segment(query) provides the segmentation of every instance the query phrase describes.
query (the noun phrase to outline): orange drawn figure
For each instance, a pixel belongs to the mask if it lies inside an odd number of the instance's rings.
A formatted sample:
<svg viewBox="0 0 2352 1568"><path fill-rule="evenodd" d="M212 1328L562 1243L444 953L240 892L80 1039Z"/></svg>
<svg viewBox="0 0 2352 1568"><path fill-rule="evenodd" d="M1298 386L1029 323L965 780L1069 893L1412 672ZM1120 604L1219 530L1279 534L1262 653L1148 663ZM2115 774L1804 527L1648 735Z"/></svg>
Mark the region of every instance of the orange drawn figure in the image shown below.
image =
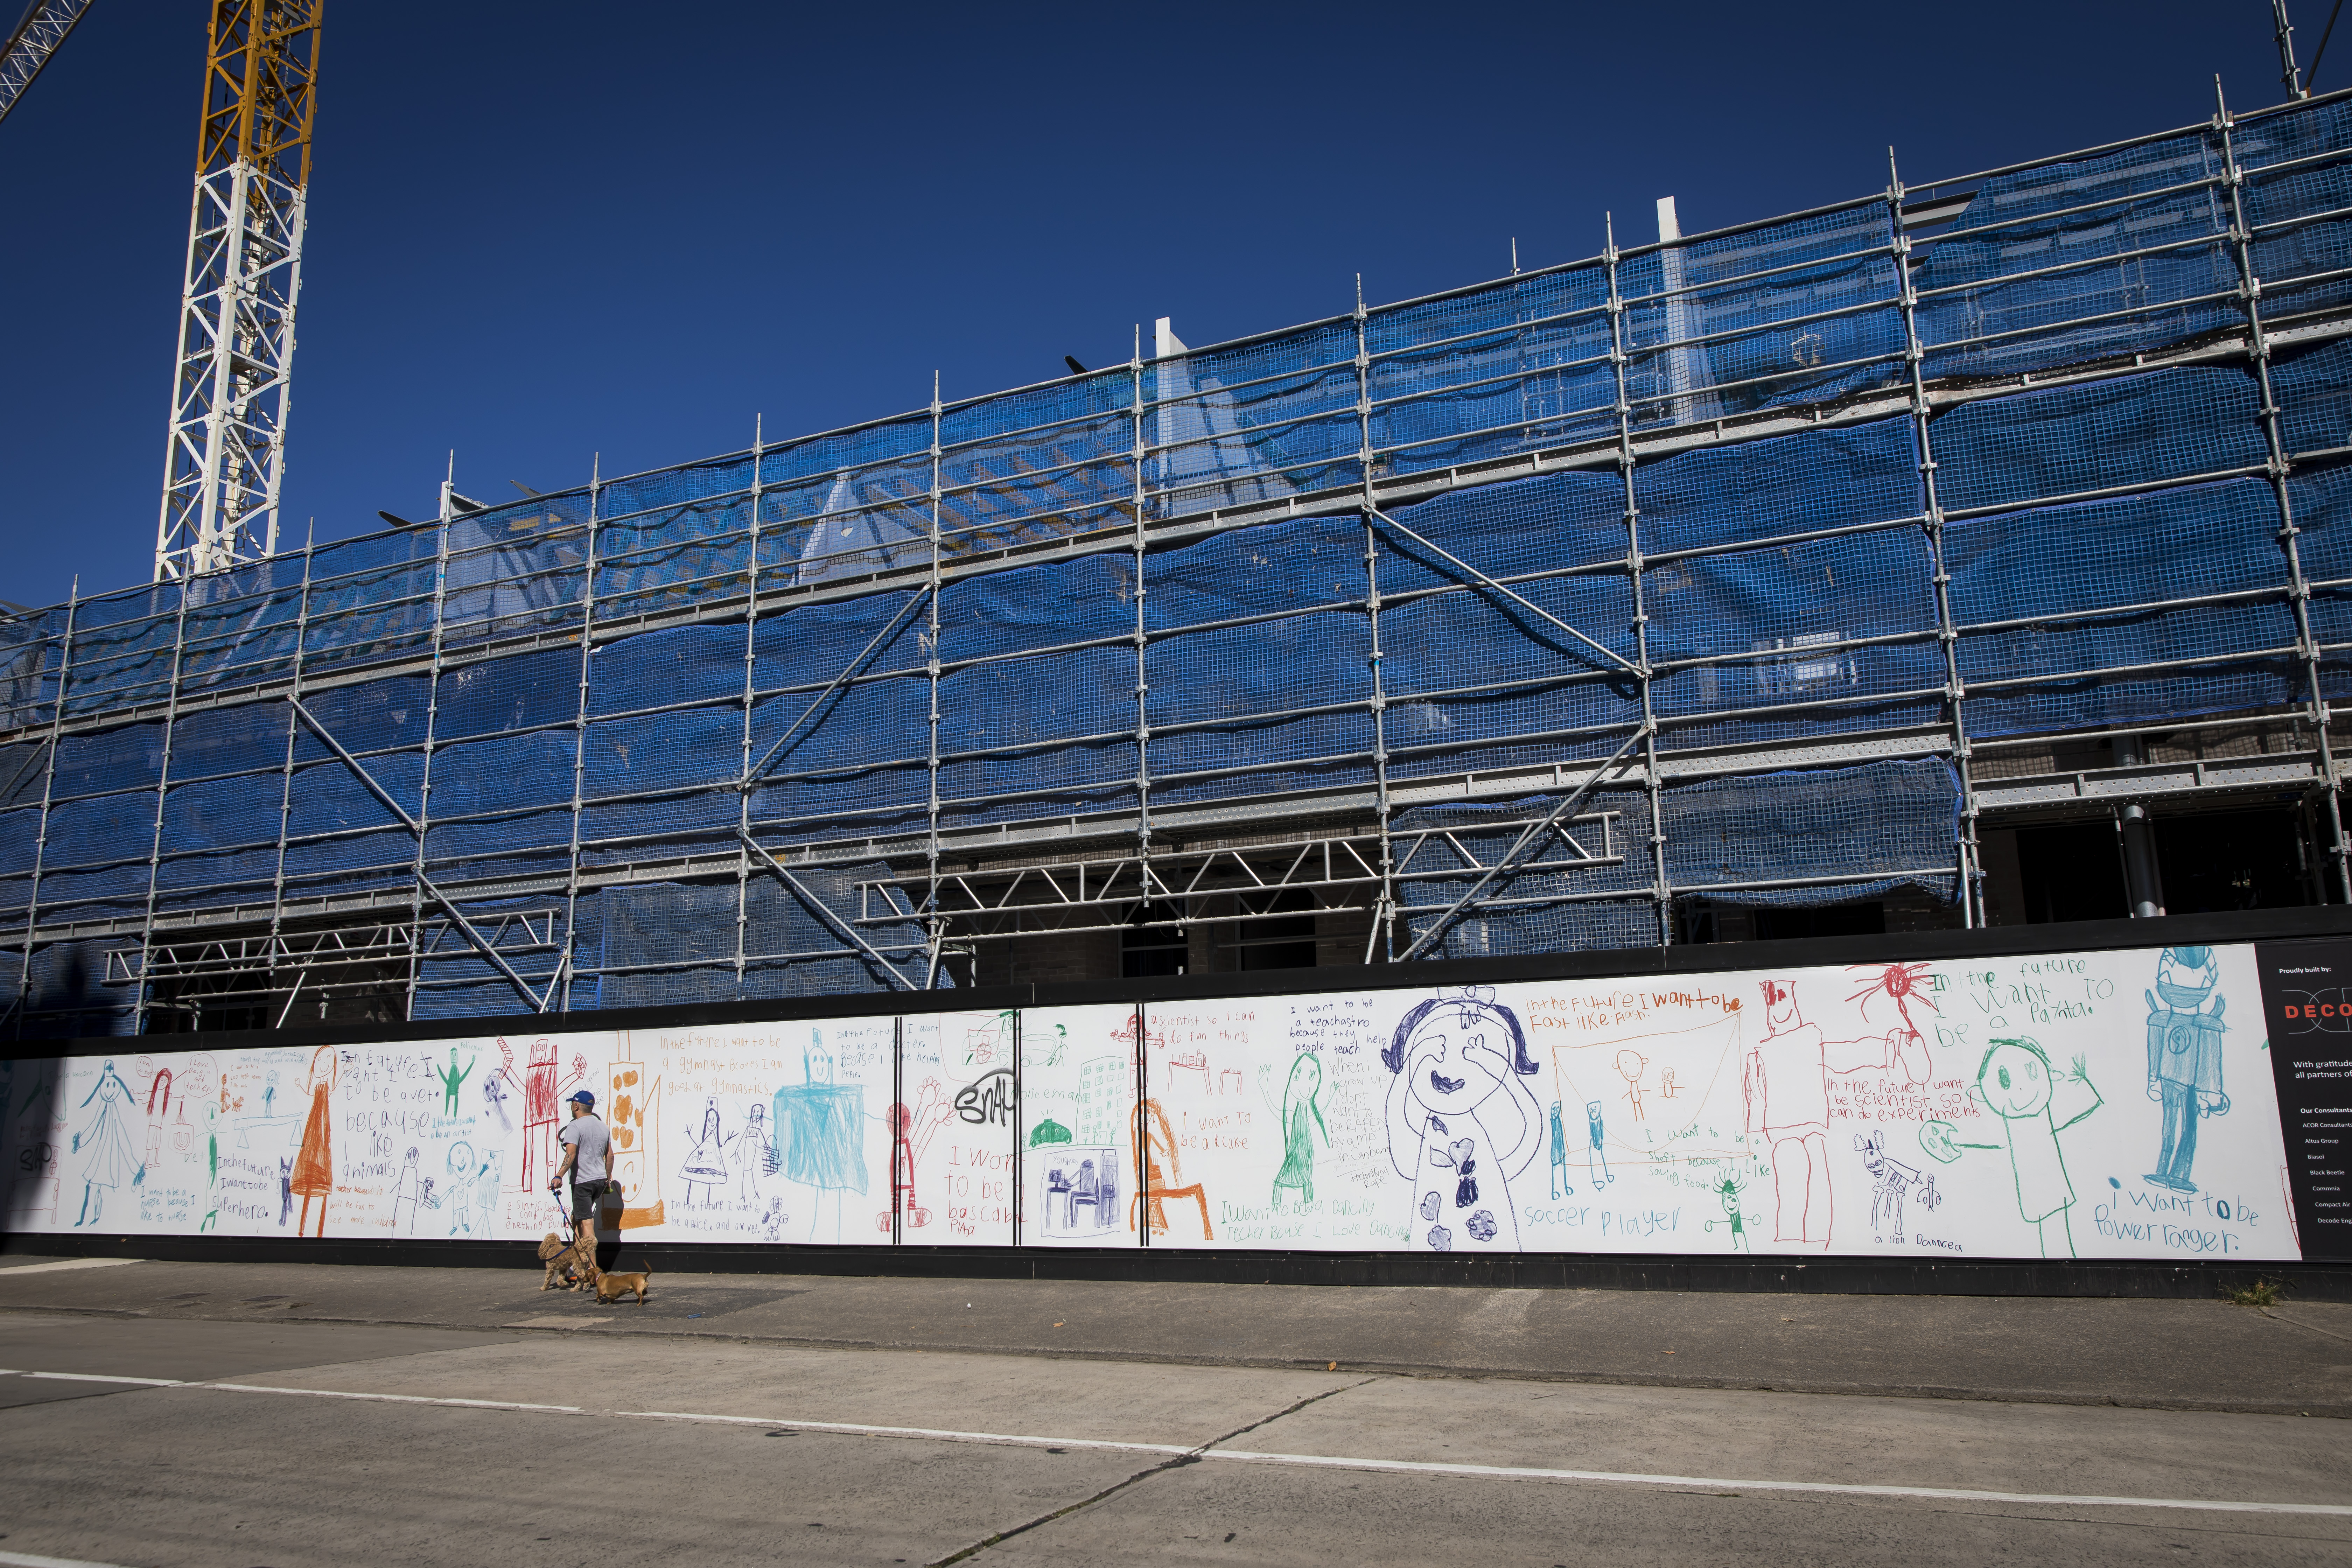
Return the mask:
<svg viewBox="0 0 2352 1568"><path fill-rule="evenodd" d="M1135 1205L1139 1202L1152 1234L1164 1236L1169 1228L1163 1201L1170 1199L1192 1199L1199 1205L1205 1240L1213 1239L1203 1186L1198 1183L1188 1185L1173 1184L1181 1181L1174 1135L1163 1110L1156 1100L1147 1099L1143 1101L1146 1160L1145 1189L1130 1201L1129 1231L1136 1229ZM1164 1155L1168 1166L1164 1173L1160 1162Z"/></svg>
<svg viewBox="0 0 2352 1568"><path fill-rule="evenodd" d="M314 1051L310 1067L310 1088L312 1098L299 1148L289 1179L289 1192L301 1198L301 1209L296 1230L299 1237L308 1225L310 1204L315 1196L319 1205L318 1236L322 1237L329 1194L333 1190L334 1175L331 1144L331 1095L338 1076L334 1048L323 1047Z"/></svg>

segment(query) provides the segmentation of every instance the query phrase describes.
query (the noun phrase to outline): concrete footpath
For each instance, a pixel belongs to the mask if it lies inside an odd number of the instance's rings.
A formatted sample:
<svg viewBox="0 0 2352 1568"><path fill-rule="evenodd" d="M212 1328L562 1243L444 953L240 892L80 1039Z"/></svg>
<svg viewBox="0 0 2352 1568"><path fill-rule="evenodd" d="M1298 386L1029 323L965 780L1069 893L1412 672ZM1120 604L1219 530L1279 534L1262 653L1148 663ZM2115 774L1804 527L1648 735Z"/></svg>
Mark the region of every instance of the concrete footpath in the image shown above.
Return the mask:
<svg viewBox="0 0 2352 1568"><path fill-rule="evenodd" d="M601 1307L583 1294L540 1291L541 1271L64 1258L0 1256L0 1311L247 1323L301 1321L605 1338L666 1337L782 1345L1682 1387L2352 1417L2352 1304L2294 1302L2261 1310L2212 1301L1021 1281L775 1275L656 1275L649 1304Z"/></svg>

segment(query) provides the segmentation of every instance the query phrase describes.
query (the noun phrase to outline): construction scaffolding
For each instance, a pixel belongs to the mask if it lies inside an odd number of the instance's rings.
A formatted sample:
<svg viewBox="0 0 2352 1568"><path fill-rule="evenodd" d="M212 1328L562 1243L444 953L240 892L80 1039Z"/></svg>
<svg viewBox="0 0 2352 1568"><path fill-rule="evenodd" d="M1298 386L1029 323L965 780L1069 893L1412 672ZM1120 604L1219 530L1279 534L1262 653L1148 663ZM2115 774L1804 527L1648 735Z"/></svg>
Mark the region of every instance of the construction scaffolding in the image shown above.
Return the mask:
<svg viewBox="0 0 2352 1568"><path fill-rule="evenodd" d="M1957 180L1655 245L1196 351L1166 330L1126 365L719 458L436 521L65 605L0 626L0 910L12 1030L29 1037L301 1021L313 1001L437 1018L972 984L1003 943L1112 931L1168 949L1205 921L1345 942L1349 963L1663 943L1687 900L1801 908L1902 893L1982 920L1979 826L1989 813L2287 792L2305 803L2327 900L2350 897L2330 711L2352 646L2352 102L2338 95Z"/></svg>

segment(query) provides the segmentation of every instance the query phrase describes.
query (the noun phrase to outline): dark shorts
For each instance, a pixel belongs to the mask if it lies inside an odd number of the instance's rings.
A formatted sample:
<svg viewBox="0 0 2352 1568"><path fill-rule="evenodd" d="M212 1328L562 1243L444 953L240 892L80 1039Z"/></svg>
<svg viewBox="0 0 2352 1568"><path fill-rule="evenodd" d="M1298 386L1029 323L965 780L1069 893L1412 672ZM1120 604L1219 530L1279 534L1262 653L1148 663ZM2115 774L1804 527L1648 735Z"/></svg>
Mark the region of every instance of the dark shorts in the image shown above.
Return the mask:
<svg viewBox="0 0 2352 1568"><path fill-rule="evenodd" d="M598 1210L603 1195L609 1184L608 1181L599 1180L571 1184L572 1215L575 1225L586 1224L598 1218Z"/></svg>

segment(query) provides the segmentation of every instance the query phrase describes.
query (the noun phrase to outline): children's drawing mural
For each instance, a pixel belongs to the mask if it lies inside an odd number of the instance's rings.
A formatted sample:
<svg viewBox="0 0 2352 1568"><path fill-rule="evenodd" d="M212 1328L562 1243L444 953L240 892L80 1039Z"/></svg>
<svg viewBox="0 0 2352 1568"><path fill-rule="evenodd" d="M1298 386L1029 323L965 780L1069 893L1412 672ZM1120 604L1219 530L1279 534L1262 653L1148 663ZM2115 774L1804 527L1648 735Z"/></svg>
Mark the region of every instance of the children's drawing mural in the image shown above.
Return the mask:
<svg viewBox="0 0 2352 1568"><path fill-rule="evenodd" d="M835 1246L991 1246L2251 1260L2299 1257L2255 949L2226 946L1280 996L330 1047L13 1060L0 1082L8 1228L22 1232L534 1239L562 1222L548 1190L562 1099L588 1086L611 1125L630 1237Z"/></svg>

